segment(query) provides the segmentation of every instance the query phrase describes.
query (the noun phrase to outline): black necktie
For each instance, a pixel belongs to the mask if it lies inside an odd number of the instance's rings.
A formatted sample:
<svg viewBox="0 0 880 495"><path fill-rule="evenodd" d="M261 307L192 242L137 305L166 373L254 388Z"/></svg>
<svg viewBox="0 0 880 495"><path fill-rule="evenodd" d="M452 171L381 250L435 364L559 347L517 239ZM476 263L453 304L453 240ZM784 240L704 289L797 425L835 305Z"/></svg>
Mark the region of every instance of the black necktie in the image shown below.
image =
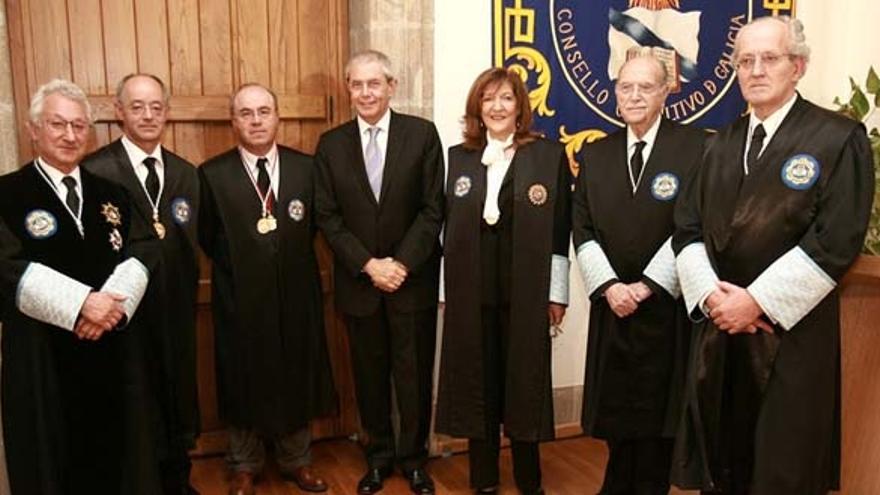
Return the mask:
<svg viewBox="0 0 880 495"><path fill-rule="evenodd" d="M146 157L143 161L144 166L147 168L148 173L145 182L145 186L149 196L154 204L158 202L160 185L158 175L155 169L156 158L152 157Z"/></svg>
<svg viewBox="0 0 880 495"><path fill-rule="evenodd" d="M257 184L263 198L265 198L266 209L269 211L273 211L274 203L274 195L271 189L270 179L266 167L268 160L265 158L259 158L256 163L258 170Z"/></svg>
<svg viewBox="0 0 880 495"><path fill-rule="evenodd" d="M748 173L752 173L756 171L756 163L760 154L766 134L762 124L758 124L753 131L747 156L747 163Z"/></svg>
<svg viewBox="0 0 880 495"><path fill-rule="evenodd" d="M65 201L74 216L78 216L79 212L80 200L76 190L76 186L77 182L76 179L70 176L66 176L62 178L62 183L66 186L67 190Z"/></svg>
<svg viewBox="0 0 880 495"><path fill-rule="evenodd" d="M642 171L644 164L642 153L647 143L643 141L638 141L635 145L635 150L630 161L630 169L633 188L637 186L639 181L639 177Z"/></svg>

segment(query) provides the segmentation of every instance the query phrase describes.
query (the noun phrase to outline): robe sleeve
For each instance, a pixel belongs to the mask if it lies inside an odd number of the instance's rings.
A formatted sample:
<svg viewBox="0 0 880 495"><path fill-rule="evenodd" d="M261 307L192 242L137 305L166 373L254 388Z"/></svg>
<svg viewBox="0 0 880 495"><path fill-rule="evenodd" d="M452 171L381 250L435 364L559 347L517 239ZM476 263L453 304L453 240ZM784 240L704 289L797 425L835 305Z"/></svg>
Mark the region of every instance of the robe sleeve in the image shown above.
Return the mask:
<svg viewBox="0 0 880 495"><path fill-rule="evenodd" d="M676 299L681 295L675 257L671 244L672 240L671 235L663 244L654 255L646 267L643 273L649 286L652 286L652 292L658 288L663 290L669 294L672 298Z"/></svg>
<svg viewBox="0 0 880 495"><path fill-rule="evenodd" d="M115 267L114 271L102 286L101 291L114 293L126 296L126 300L122 304L128 321L131 321L134 314L140 304L147 287L149 279L149 272L146 266L135 257L131 257L126 260Z"/></svg>
<svg viewBox="0 0 880 495"><path fill-rule="evenodd" d="M4 319L8 310L14 303L15 297L20 280L27 267L28 263L17 258L20 254L21 247L19 241L7 228L4 221L0 218L0 322Z"/></svg>
<svg viewBox="0 0 880 495"><path fill-rule="evenodd" d="M358 277L366 263L371 259L372 255L363 244L346 226L336 198L336 193L330 168L329 159L325 150L327 144L325 140L321 139L318 145L315 157L316 170L315 189L315 205L316 221L332 250L334 255L346 268L351 276Z"/></svg>
<svg viewBox="0 0 880 495"><path fill-rule="evenodd" d="M703 310L703 303L715 289L719 279L709 259L703 239L701 216L702 182L702 166L695 166L689 173L680 197L676 204L674 212L676 230L672 238L671 246L676 258L676 264L681 290L689 316L694 321L702 321L706 316ZM707 140L704 150L704 158L714 140L710 136Z"/></svg>
<svg viewBox="0 0 880 495"><path fill-rule="evenodd" d="M422 181L420 194L421 202L418 212L398 246L394 258L400 262L411 272L418 272L433 255L440 232L443 219L445 199L444 190L444 166L442 148L438 133L435 126L431 123L427 142L422 154Z"/></svg>
<svg viewBox="0 0 880 495"><path fill-rule="evenodd" d="M798 245L779 257L746 288L767 315L786 330L790 330L832 291L861 250L871 212L875 183L872 151L863 126L857 126L850 134L826 182L821 182L815 218Z"/></svg>
<svg viewBox="0 0 880 495"><path fill-rule="evenodd" d="M590 211L588 194L589 164L585 161L582 165L575 184L575 190L572 196L572 234L577 260L584 282L588 296L594 300L602 296L606 288L618 281L618 277L611 264L598 241Z"/></svg>
<svg viewBox="0 0 880 495"><path fill-rule="evenodd" d="M558 164L557 182L556 187L558 194L555 205L553 236L553 253L551 259L551 269L549 302L565 305L569 304L569 282L570 262L568 258L571 234L571 192L572 180L567 156L564 151L561 151Z"/></svg>

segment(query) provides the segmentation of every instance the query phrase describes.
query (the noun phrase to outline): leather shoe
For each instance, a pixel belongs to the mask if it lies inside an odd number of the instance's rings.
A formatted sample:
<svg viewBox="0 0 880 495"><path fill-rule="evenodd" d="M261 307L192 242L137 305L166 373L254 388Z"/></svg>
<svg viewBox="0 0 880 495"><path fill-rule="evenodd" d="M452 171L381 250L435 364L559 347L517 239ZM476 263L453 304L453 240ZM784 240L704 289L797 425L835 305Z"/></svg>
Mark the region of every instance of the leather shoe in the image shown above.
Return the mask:
<svg viewBox="0 0 880 495"><path fill-rule="evenodd" d="M425 469L421 468L418 468L406 473L405 474L410 486L410 490L415 494L422 495L431 495L435 493L435 489L433 481Z"/></svg>
<svg viewBox="0 0 880 495"><path fill-rule="evenodd" d="M325 492L328 488L327 484L317 471L307 464L296 468L289 474L285 474L285 478L293 482L302 490L308 492Z"/></svg>
<svg viewBox="0 0 880 495"><path fill-rule="evenodd" d="M368 495L376 493L382 490L384 481L391 473L391 469L387 467L383 468L370 468L360 480L357 486L357 490L358 494Z"/></svg>
<svg viewBox="0 0 880 495"><path fill-rule="evenodd" d="M497 486L484 487L475 489L474 492L476 494L496 494L498 491L498 486L496 485Z"/></svg>
<svg viewBox="0 0 880 495"><path fill-rule="evenodd" d="M230 481L229 492L228 490L229 495L255 495L254 480L254 474L246 471L239 471L235 473Z"/></svg>

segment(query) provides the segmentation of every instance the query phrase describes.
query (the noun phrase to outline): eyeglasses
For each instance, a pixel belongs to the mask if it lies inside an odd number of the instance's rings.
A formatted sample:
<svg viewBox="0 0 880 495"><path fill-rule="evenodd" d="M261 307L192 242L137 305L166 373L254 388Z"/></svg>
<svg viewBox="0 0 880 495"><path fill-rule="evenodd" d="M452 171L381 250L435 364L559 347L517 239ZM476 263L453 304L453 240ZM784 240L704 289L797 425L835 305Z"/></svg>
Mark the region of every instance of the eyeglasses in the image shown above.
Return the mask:
<svg viewBox="0 0 880 495"><path fill-rule="evenodd" d="M165 113L166 108L164 104L160 103L153 103L147 104L136 102L128 105L128 109L133 115L138 116L142 115L149 108L152 114L157 115L161 115Z"/></svg>
<svg viewBox="0 0 880 495"><path fill-rule="evenodd" d="M68 128L73 131L74 134L78 135L82 135L88 132L91 126L88 122L81 120L68 121L61 119L53 119L51 120L44 121L44 125L52 132L59 135L67 132Z"/></svg>
<svg viewBox="0 0 880 495"><path fill-rule="evenodd" d="M637 88L639 93L648 96L655 94L661 89L661 85L655 84L643 84L625 83L621 83L616 85L616 90L623 95L628 96L634 93Z"/></svg>
<svg viewBox="0 0 880 495"><path fill-rule="evenodd" d="M746 55L739 58L734 64L737 70L744 71L749 71L753 69L758 62L761 66L765 68L771 68L776 66L785 58L790 58L792 55L788 53L783 53L779 54L773 53L764 53L757 56L753 55Z"/></svg>

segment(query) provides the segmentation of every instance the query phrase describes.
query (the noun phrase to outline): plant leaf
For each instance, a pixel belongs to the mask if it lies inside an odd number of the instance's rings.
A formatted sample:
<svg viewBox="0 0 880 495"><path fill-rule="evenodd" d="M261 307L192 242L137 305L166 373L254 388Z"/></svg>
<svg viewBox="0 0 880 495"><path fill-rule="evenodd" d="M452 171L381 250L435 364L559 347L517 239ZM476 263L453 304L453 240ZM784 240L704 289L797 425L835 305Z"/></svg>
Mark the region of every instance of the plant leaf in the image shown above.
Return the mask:
<svg viewBox="0 0 880 495"><path fill-rule="evenodd" d="M858 120L861 121L866 116L870 109L870 105L862 89L857 86L853 87L853 93L850 100L850 104L855 112Z"/></svg>
<svg viewBox="0 0 880 495"><path fill-rule="evenodd" d="M872 94L876 96L880 95L880 78L875 71L873 67L870 67L866 81L866 91L870 94Z"/></svg>

